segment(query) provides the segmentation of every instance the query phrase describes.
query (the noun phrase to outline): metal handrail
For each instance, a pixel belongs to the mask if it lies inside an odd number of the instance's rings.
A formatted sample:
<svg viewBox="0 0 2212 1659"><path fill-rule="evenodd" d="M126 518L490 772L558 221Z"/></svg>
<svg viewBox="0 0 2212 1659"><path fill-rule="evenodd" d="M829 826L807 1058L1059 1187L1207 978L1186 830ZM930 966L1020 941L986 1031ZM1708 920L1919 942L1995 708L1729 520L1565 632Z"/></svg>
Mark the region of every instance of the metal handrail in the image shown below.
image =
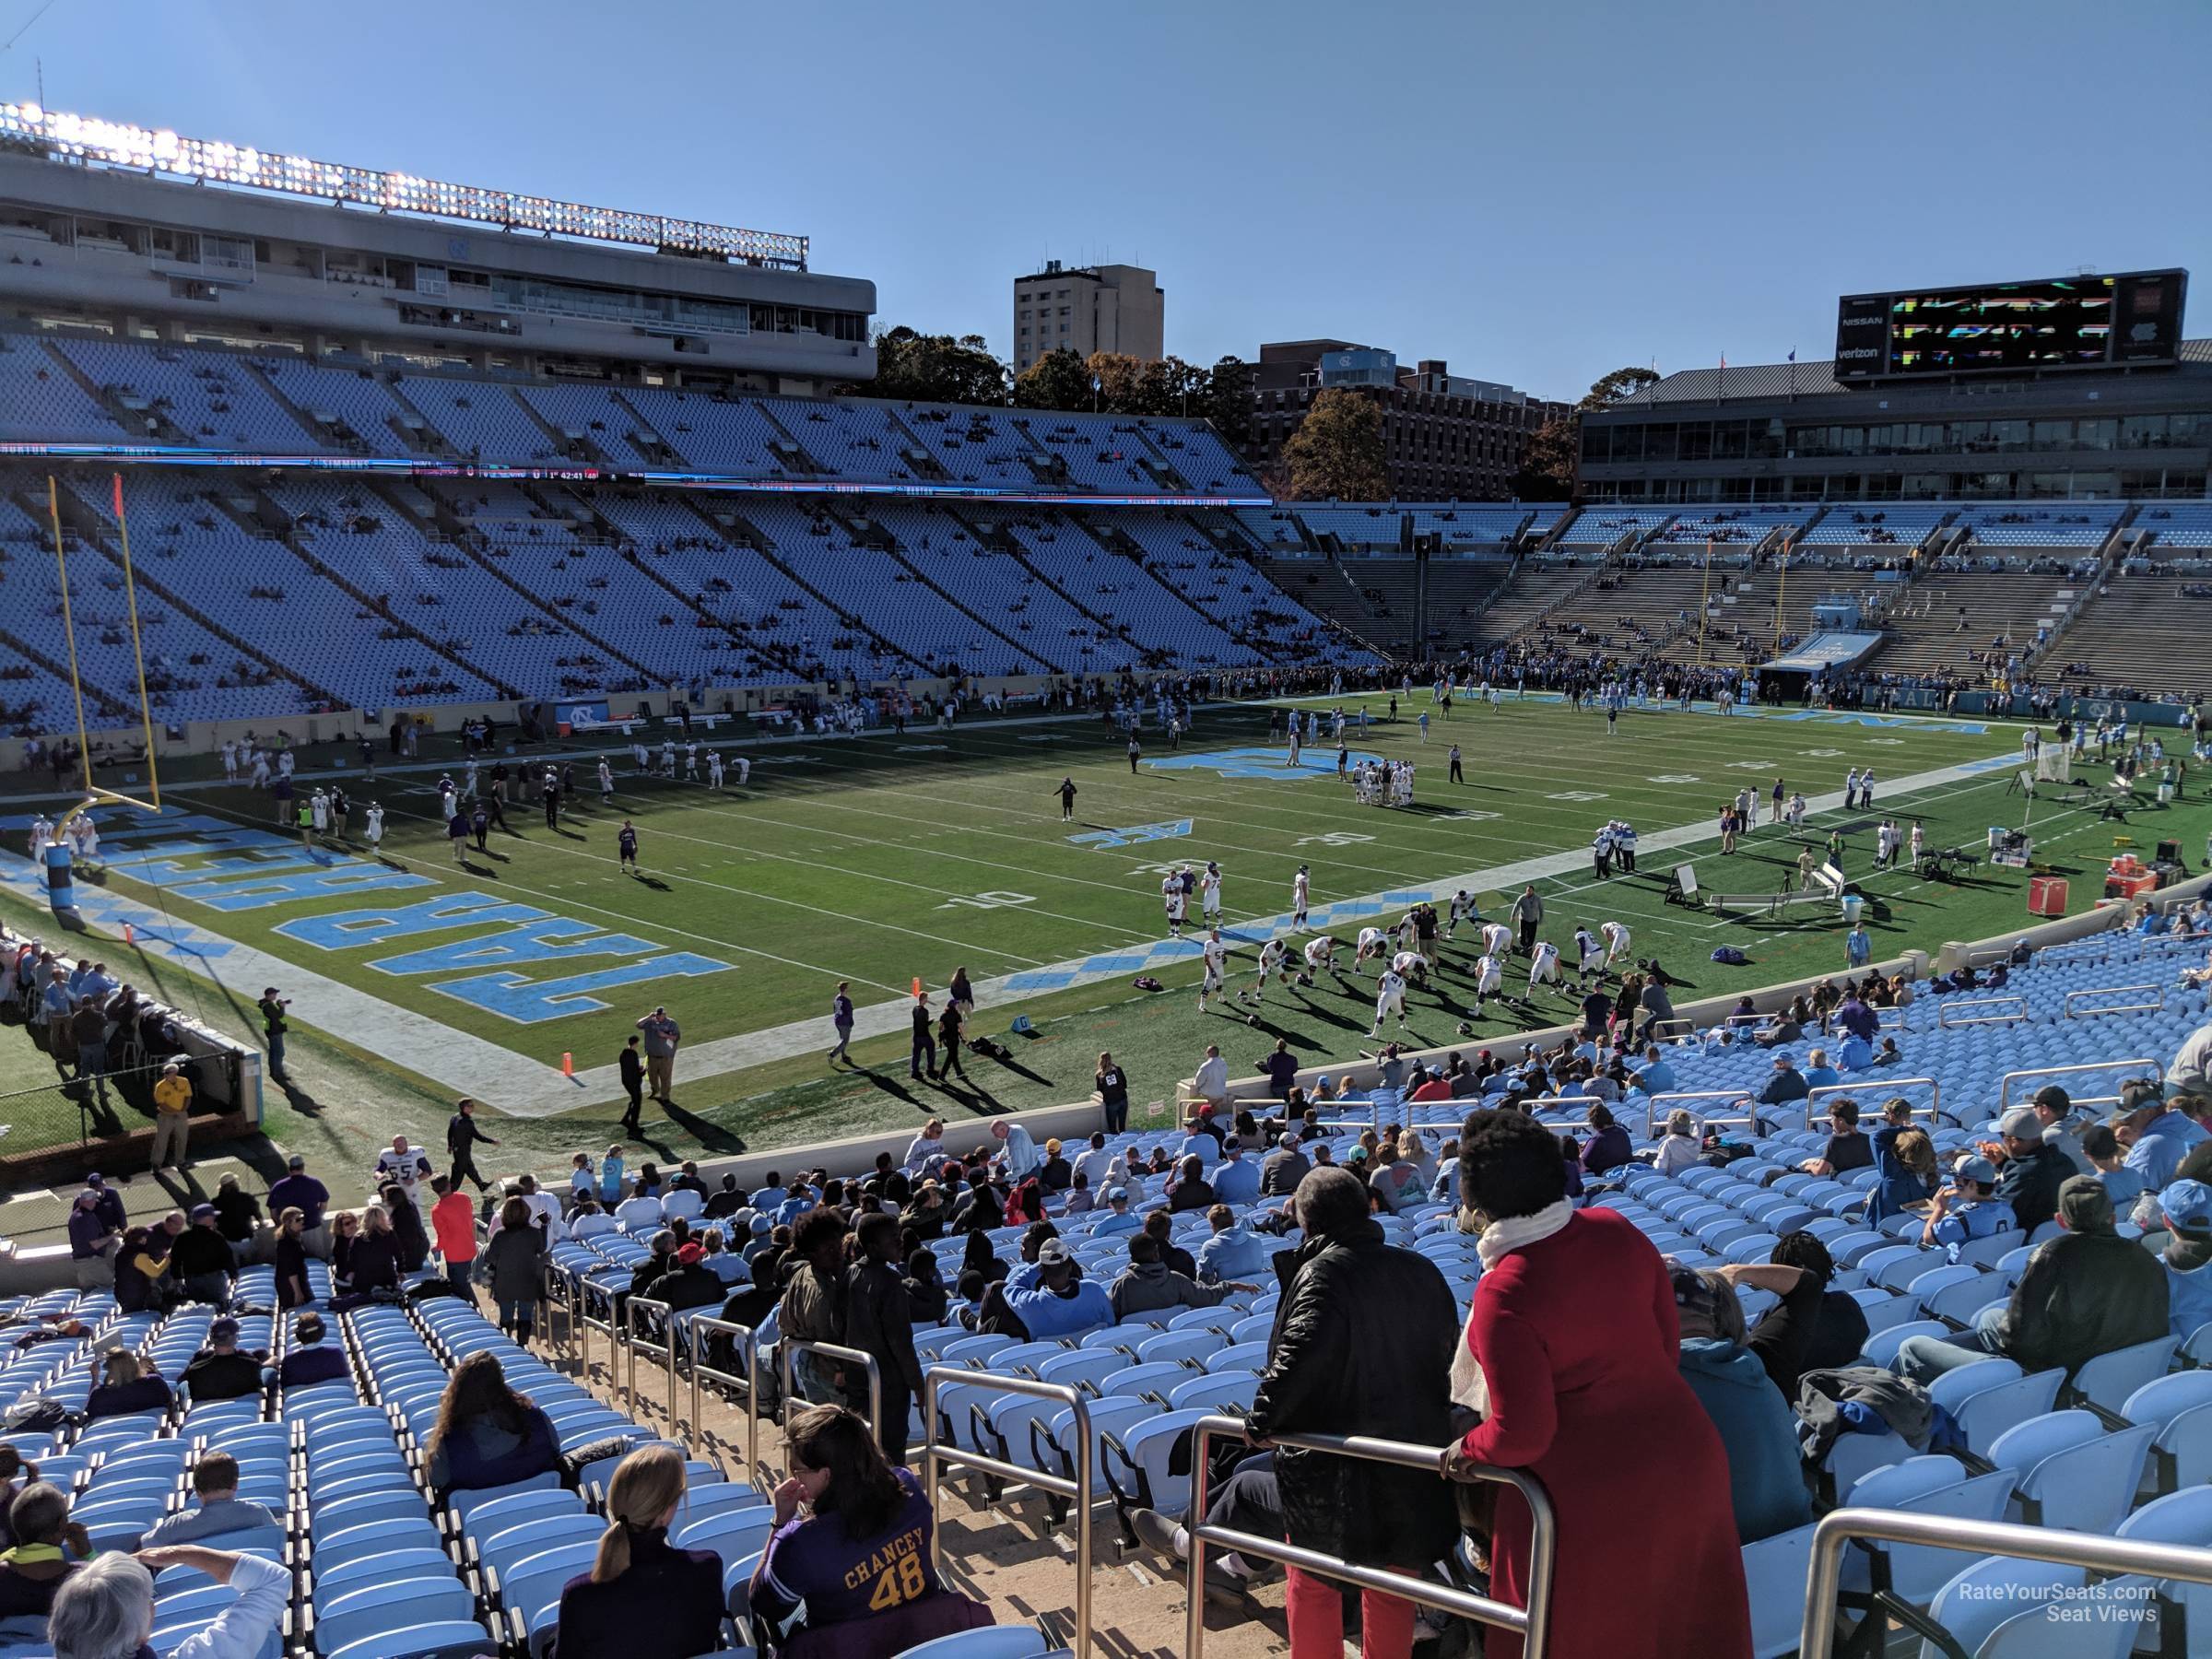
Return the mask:
<svg viewBox="0 0 2212 1659"><path fill-rule="evenodd" d="M690 1385L694 1450L706 1450L702 1411L702 1385L707 1380L743 1388L747 1435L747 1477L759 1486L758 1372L754 1328L701 1313L688 1322L693 1342ZM747 1373L742 1376L711 1368L705 1361L706 1339L714 1335L728 1335L743 1357Z"/></svg>
<svg viewBox="0 0 2212 1659"><path fill-rule="evenodd" d="M2155 983L2083 989L2065 993L2061 1009L2065 1018L2079 1018L2142 1011L2161 1011L2164 1007L2164 988ZM2077 1008L2077 1000L2121 994L2147 996L2149 1000L2111 1006Z"/></svg>
<svg viewBox="0 0 2212 1659"><path fill-rule="evenodd" d="M1878 1092L1889 1095L1908 1087L1925 1086L1933 1097L1927 1110L1932 1118L1942 1118L1940 1083L1934 1078L1924 1077L1884 1078L1867 1085L1845 1084L1819 1086L1810 1089L1806 1099L1807 1130L1813 1129L1818 1114L1813 1102L1823 1096L1855 1095L1869 1095Z"/></svg>
<svg viewBox="0 0 2212 1659"><path fill-rule="evenodd" d="M1087 1395L1077 1387L1042 1382L1033 1378L974 1371L964 1367L935 1365L925 1370L923 1391L924 1430L923 1451L924 1489L932 1512L939 1512L940 1465L947 1464L1022 1483L1069 1500L1076 1530L1074 1557L1076 1571L1074 1659L1089 1659L1092 1632L1092 1495L1095 1450ZM940 1383L962 1386L982 1384L1065 1403L1072 1408L1075 1469L1073 1479L1027 1468L941 1441L937 1394ZM932 1530L932 1563L942 1572L942 1527Z"/></svg>
<svg viewBox="0 0 2212 1659"><path fill-rule="evenodd" d="M866 1370L869 1405L866 1418L872 1433L880 1438L883 1416L883 1388L879 1365L875 1356L859 1349L830 1343L786 1337L780 1340L778 1346L782 1409L787 1421L792 1403L797 1396L794 1380L794 1359L800 1352L815 1354L848 1364L859 1364Z"/></svg>
<svg viewBox="0 0 2212 1659"><path fill-rule="evenodd" d="M1216 1435L1243 1436L1241 1420L1215 1414L1202 1418L1193 1428L1185 1659L1203 1659L1206 1546L1217 1545L1252 1559L1272 1560L1365 1591L1394 1596L1495 1628L1521 1632L1524 1659L1546 1659L1557 1524L1547 1491L1535 1477L1518 1469L1475 1465L1466 1471L1473 1478L1510 1486L1519 1491L1531 1514L1527 1607L1393 1571L1351 1563L1339 1557L1219 1525L1206 1521L1210 1441ZM1440 1478L1442 1449L1372 1437L1285 1433L1273 1437L1271 1444L1424 1471Z"/></svg>
<svg viewBox="0 0 2212 1659"><path fill-rule="evenodd" d="M1747 1121L1757 1130L1757 1103L1751 1092L1742 1088L1692 1091L1674 1091L1645 1097L1645 1138L1650 1139L1656 1135L1663 1102L1671 1112L1675 1103L1697 1100L1715 1100L1742 1101L1751 1109L1747 1116L1729 1116L1719 1121L1732 1122ZM1702 1124L1716 1120L1693 1112L1693 1115Z"/></svg>
<svg viewBox="0 0 2212 1659"><path fill-rule="evenodd" d="M2131 1068L2147 1068L2154 1078L2163 1081L2164 1063L2154 1057L2129 1057L2111 1061L2022 1069L2006 1073L2000 1080L2000 1095L1996 1115L2001 1116L2010 1107L2014 1083L2018 1079L2045 1078L2092 1072L2107 1072ZM2120 1097L2114 1096L2071 1097L2074 1105L2116 1103Z"/></svg>
<svg viewBox="0 0 2212 1659"><path fill-rule="evenodd" d="M614 1283L602 1283L592 1277L600 1270L596 1268L582 1272L570 1271L571 1324L580 1374L589 1375L589 1334L594 1330L603 1333L607 1340L611 1378L619 1340L616 1309L618 1296L628 1294ZM607 1312L604 1319L593 1317L592 1307L594 1296L605 1299ZM620 1271L617 1264L606 1263L606 1270Z"/></svg>
<svg viewBox="0 0 2212 1659"><path fill-rule="evenodd" d="M1986 1024L2017 1022L2030 1018L2030 1012L2025 996L2009 994L1969 999L1964 1001L1947 1000L1938 1006L1937 1027L1942 1029ZM1951 1018L1954 1011L1996 1007L2001 1005L2011 1005L2016 1012L1977 1015L1955 1019Z"/></svg>
<svg viewBox="0 0 2212 1659"><path fill-rule="evenodd" d="M638 1351L644 1342L640 1334L638 1315L641 1310L661 1316L663 1361L666 1373L668 1426L673 1436L678 1420L677 1408L677 1311L670 1304L633 1296L627 1301L624 1321L624 1347L627 1350L626 1395L633 1411L638 1399L636 1378Z"/></svg>
<svg viewBox="0 0 2212 1659"><path fill-rule="evenodd" d="M1886 1510L1847 1508L1832 1512L1818 1522L1812 1542L1799 1659L1831 1659L1843 1546L1855 1539L1937 1547L1980 1556L1995 1555L2073 1566L2107 1573L2212 1584L2212 1550L1998 1522L1972 1522L1947 1516Z"/></svg>

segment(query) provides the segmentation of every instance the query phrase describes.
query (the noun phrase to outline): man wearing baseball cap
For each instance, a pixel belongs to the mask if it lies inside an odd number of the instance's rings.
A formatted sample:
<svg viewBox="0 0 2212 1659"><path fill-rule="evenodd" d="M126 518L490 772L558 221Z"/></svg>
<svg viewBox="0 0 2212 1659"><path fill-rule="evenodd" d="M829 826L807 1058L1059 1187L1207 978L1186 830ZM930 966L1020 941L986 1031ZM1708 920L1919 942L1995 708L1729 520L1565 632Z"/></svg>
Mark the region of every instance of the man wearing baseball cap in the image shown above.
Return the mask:
<svg viewBox="0 0 2212 1659"><path fill-rule="evenodd" d="M2158 1196L2161 1216L2171 1235L2160 1256L2168 1278L2170 1333L2184 1343L2198 1330L2212 1324L2212 1185L2184 1178L2169 1185Z"/></svg>
<svg viewBox="0 0 2212 1659"><path fill-rule="evenodd" d="M674 1268L651 1280L643 1291L644 1300L665 1303L672 1309L684 1310L721 1304L728 1291L719 1277L704 1265L706 1253L702 1245L693 1240L677 1247L673 1253Z"/></svg>
<svg viewBox="0 0 2212 1659"><path fill-rule="evenodd" d="M188 1390L194 1404L258 1394L263 1387L261 1359L237 1347L241 1326L237 1320L226 1316L216 1319L209 1328L207 1347L199 1351L186 1366L179 1381L182 1387Z"/></svg>
<svg viewBox="0 0 2212 1659"><path fill-rule="evenodd" d="M2156 1083L2141 1079L2123 1085L2112 1126L2128 1149L2124 1166L2139 1172L2151 1191L2158 1192L2179 1175L2181 1164L2189 1152L2207 1139L2206 1132L2188 1114L2175 1110Z"/></svg>
<svg viewBox="0 0 2212 1659"><path fill-rule="evenodd" d="M211 1203L199 1203L189 1211L190 1227L177 1238L171 1253L171 1268L190 1300L227 1308L229 1298L229 1272L232 1263L229 1241L222 1237L217 1225L218 1213Z"/></svg>
<svg viewBox="0 0 2212 1659"><path fill-rule="evenodd" d="M1125 1187L1117 1184L1106 1188L1101 1196L1109 1213L1100 1218L1090 1229L1094 1236L1131 1232L1141 1229L1141 1218L1131 1212L1129 1194Z"/></svg>
<svg viewBox="0 0 2212 1659"><path fill-rule="evenodd" d="M2006 1112L1997 1122L1998 1140L1978 1144L1978 1150L1998 1167L1994 1196L2012 1206L2016 1230L2028 1235L2056 1215L2059 1187L2069 1176L2077 1173L2054 1148L2043 1144L2042 1121L2033 1107L2022 1105Z"/></svg>
<svg viewBox="0 0 2212 1659"><path fill-rule="evenodd" d="M1295 1192L1299 1183L1312 1166L1301 1148L1302 1135L1294 1130L1283 1135L1273 1152L1261 1161L1259 1189L1260 1195L1271 1197L1287 1197Z"/></svg>
<svg viewBox="0 0 2212 1659"><path fill-rule="evenodd" d="M2039 1089L2030 1102L2043 1126L2043 1143L2062 1154L2077 1172L2090 1172L2090 1164L2082 1151L2077 1135L2072 1125L2073 1107L2070 1094L2062 1087L2053 1084Z"/></svg>
<svg viewBox="0 0 2212 1659"><path fill-rule="evenodd" d="M1912 1336L1900 1344L1893 1369L1901 1376L1924 1385L1942 1373L1994 1354L2010 1358L2027 1373L2059 1369L2071 1373L2093 1358L2164 1336L2169 1327L2169 1293L2165 1268L2136 1241L2116 1235L2110 1195L2096 1176L2076 1174L2063 1182L2055 1206L2061 1234L2036 1251L2004 1309L1984 1311L1972 1328L1954 1337Z"/></svg>
<svg viewBox="0 0 2212 1659"><path fill-rule="evenodd" d="M1947 1248L1948 1259L1954 1265L1960 1258L1962 1248L1974 1241L2014 1231L2014 1217L2010 1206L1993 1199L1998 1171L1990 1159L1971 1152L1955 1160L1952 1182L1936 1193L1919 1239L1923 1249L1939 1245Z"/></svg>
<svg viewBox="0 0 2212 1659"><path fill-rule="evenodd" d="M1002 1287L1006 1308L1025 1325L1032 1340L1046 1340L1075 1335L1114 1323L1115 1313L1106 1288L1095 1279L1084 1278L1065 1240L1053 1237L1041 1242L1034 1263L1026 1263L1012 1270Z"/></svg>

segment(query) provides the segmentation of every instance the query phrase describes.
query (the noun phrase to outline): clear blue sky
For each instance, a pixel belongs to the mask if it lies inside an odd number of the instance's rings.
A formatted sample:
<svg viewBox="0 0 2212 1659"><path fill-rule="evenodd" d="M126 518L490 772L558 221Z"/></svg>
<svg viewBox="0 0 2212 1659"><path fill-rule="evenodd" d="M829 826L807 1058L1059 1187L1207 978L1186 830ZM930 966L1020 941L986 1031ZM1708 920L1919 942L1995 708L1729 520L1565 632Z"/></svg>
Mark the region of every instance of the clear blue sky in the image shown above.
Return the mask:
<svg viewBox="0 0 2212 1659"><path fill-rule="evenodd" d="M1731 4L1717 0L1425 4L1367 0L1136 0L1103 5L730 0L333 5L327 0L57 0L0 59L0 93L28 98L42 58L48 105L338 160L812 236L816 268L875 279L882 321L1010 341L1010 279L1050 257L1151 264L1168 292L1168 349L1203 362L1277 338L1340 335L1559 396L1626 362L1680 368L1827 356L1840 292L2180 264L2198 277L2191 335L2211 334L2212 6L2202 0ZM41 0L0 0L0 40L20 29Z"/></svg>

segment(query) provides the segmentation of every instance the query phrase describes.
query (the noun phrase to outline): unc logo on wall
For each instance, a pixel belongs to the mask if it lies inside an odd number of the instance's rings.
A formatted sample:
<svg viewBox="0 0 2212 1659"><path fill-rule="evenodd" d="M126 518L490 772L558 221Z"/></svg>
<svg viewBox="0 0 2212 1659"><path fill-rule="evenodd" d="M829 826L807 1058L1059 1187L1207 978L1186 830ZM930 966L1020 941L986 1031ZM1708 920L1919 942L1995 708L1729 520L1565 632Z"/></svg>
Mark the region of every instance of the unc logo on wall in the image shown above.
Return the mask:
<svg viewBox="0 0 2212 1659"><path fill-rule="evenodd" d="M1225 779L1264 778L1291 780L1335 776L1336 769L1334 747L1315 746L1303 749L1298 765L1288 764L1288 751L1287 747L1247 747L1206 753L1171 754L1145 762L1148 770L1159 771L1212 770ZM1381 761L1382 756L1355 750L1348 756L1347 766Z"/></svg>

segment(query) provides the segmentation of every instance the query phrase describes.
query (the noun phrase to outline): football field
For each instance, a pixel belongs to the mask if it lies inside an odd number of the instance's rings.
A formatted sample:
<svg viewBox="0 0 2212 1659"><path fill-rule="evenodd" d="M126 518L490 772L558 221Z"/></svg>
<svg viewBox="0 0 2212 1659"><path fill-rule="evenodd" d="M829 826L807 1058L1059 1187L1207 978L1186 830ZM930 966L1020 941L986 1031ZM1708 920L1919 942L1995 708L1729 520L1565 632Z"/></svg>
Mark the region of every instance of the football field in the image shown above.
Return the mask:
<svg viewBox="0 0 2212 1659"><path fill-rule="evenodd" d="M946 1111L982 1113L1083 1098L1100 1049L1113 1048L1146 1097L1167 1093L1216 1040L1242 1073L1277 1034L1311 1063L1356 1049L1371 1016L1371 982L1272 992L1269 1008L1195 1008L1196 945L1168 938L1159 884L1173 867L1220 863L1232 987L1248 986L1259 943L1288 933L1293 873L1310 868L1312 925L1341 936L1465 886L1492 917L1531 879L1547 900L1546 937L1616 919L1634 930L1634 948L1708 994L1843 966L1842 927L1830 906L1786 924L1719 918L1665 902L1668 873L1688 861L1707 891L1775 892L1805 845L1844 832L1844 867L1868 895L1877 955L2000 931L2022 916L2023 873L1980 865L1956 885L1872 867L1875 824L1922 822L1929 847L1983 847L1989 825L2019 823L2017 728L1971 720L1630 708L1618 724L1536 697L1440 715L1423 690L1388 719L1386 698L1346 699L1349 755L1415 761L1413 806L1359 806L1324 742L1292 768L1262 705L1204 706L1178 747L1150 729L1134 772L1121 735L1096 719L982 720L945 729L700 745L700 782L640 775L627 748L613 756L615 799L599 802L595 749L572 746L578 798L555 830L534 801L510 800L486 850L450 851L434 783L460 762L434 758L366 781L335 747L303 757L301 781L343 783L353 802L349 836L310 850L276 826L267 795L218 781L173 786L161 819L101 809L106 896L153 907L189 965L250 1005L266 975L295 996L294 1018L411 1075L432 1095L473 1092L558 1142L618 1113L612 1061L639 1016L665 1004L684 1029L676 1094L688 1132L825 1135ZM1010 1059L966 1058L971 1077L941 1087L907 1079L907 1006L917 978L937 1005L956 967L978 988L977 1030L1011 1042ZM2086 907L2111 840L2088 814L2038 802L2038 834ZM1762 826L1732 858L1717 852L1720 804L1747 784L1766 807L1776 777L1814 804L1803 836ZM1475 950L1464 927L1435 986L1413 998L1411 1036L1453 1041ZM1606 818L1627 818L1641 834L1639 874L1595 881L1588 842ZM826 1069L830 998L842 979L861 1010L857 1069ZM1546 993L1533 1010L1491 1012L1478 1038L1567 1014L1570 995ZM751 761L747 783L705 784L708 747ZM1874 811L1840 808L1845 771L1876 771ZM640 872L619 867L616 834L627 818L640 838ZM2158 814L2159 836L2203 830L2187 804ZM386 812L381 849L361 833L370 800ZM1710 963L1724 942L1746 950L1747 968ZM1447 748L1463 747L1465 782L1447 782ZM1077 785L1073 822L1061 820L1061 780Z"/></svg>

